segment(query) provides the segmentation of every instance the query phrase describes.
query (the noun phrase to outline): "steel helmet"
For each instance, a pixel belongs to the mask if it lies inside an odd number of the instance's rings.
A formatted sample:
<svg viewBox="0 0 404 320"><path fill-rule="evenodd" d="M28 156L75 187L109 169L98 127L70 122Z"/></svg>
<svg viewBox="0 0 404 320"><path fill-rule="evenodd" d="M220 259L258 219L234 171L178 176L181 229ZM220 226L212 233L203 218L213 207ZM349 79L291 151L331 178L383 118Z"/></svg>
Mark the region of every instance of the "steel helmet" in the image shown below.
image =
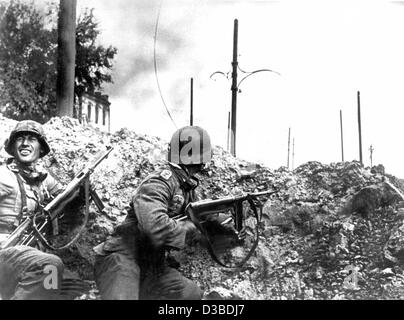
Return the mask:
<svg viewBox="0 0 404 320"><path fill-rule="evenodd" d="M168 161L173 163L186 165L199 164L206 164L212 159L212 149L209 135L206 130L198 126L187 126L177 130L173 135L169 144Z"/></svg>
<svg viewBox="0 0 404 320"><path fill-rule="evenodd" d="M4 145L5 149L10 155L14 156L13 151L13 147L16 137L21 133L29 133L34 134L37 138L42 147L42 151L40 157L44 156L50 152L50 147L47 141L42 125L32 120L24 120L19 122L11 132L9 138L5 141Z"/></svg>

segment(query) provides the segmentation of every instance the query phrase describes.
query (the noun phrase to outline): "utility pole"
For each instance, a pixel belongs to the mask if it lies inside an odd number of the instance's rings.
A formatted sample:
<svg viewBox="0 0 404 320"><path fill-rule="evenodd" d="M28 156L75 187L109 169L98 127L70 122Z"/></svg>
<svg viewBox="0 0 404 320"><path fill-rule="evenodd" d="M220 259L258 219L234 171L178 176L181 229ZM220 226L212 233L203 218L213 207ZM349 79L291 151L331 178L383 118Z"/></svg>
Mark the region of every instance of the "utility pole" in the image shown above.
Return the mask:
<svg viewBox="0 0 404 320"><path fill-rule="evenodd" d="M343 131L342 114L342 110L340 110L340 127L341 143L341 150L342 158L342 162L344 162L344 154L343 137Z"/></svg>
<svg viewBox="0 0 404 320"><path fill-rule="evenodd" d="M289 164L290 148L290 128L289 126L288 141L288 147L287 162L287 167L289 170Z"/></svg>
<svg viewBox="0 0 404 320"><path fill-rule="evenodd" d="M238 55L238 20L234 18L233 46L233 50L232 71L232 82L231 89L232 93L231 106L231 122L230 145L230 151L233 156L236 156L236 147L237 113L237 95L240 90L240 86L243 81L247 78L254 74L261 72L273 72L281 75L277 72L269 69L261 69L249 72L244 71L238 68L238 61L237 59ZM225 73L220 71L217 71L210 75L210 79L214 74L220 74L224 76L229 79L228 74L229 76L230 72ZM238 69L240 70L242 74L246 74L238 83L237 81L238 74L237 71Z"/></svg>
<svg viewBox="0 0 404 320"><path fill-rule="evenodd" d="M191 89L190 96L190 126L193 126L193 78L191 78L190 91Z"/></svg>
<svg viewBox="0 0 404 320"><path fill-rule="evenodd" d="M292 142L293 140L292 147L292 170L294 170L294 149L295 141L293 137L293 139Z"/></svg>
<svg viewBox="0 0 404 320"><path fill-rule="evenodd" d="M227 130L228 128L227 132L228 130L227 141L227 150L229 153L229 144L231 133L231 114L232 113L228 112L228 126Z"/></svg>
<svg viewBox="0 0 404 320"><path fill-rule="evenodd" d="M73 117L74 101L74 83L75 71L76 41L75 37L76 27L76 10L77 0L60 0L60 5L58 23L58 36L57 71L56 91L57 103L57 114L60 116L66 116Z"/></svg>
<svg viewBox="0 0 404 320"><path fill-rule="evenodd" d="M374 167L373 166L373 153L374 149L372 145L371 144L369 149L370 153L370 160L371 164L370 168Z"/></svg>
<svg viewBox="0 0 404 320"><path fill-rule="evenodd" d="M358 113L358 121L359 139L359 153L360 161L361 165L363 165L362 152L362 141L361 124L361 117L360 100L360 93L358 90L357 95Z"/></svg>
<svg viewBox="0 0 404 320"><path fill-rule="evenodd" d="M237 79L237 71L238 63L237 59L238 51L238 21L236 18L234 21L233 50L232 73L232 84L231 89L232 93L231 108L231 136L230 134L231 142L230 141L231 154L236 157L236 136L237 114L237 94L238 90Z"/></svg>

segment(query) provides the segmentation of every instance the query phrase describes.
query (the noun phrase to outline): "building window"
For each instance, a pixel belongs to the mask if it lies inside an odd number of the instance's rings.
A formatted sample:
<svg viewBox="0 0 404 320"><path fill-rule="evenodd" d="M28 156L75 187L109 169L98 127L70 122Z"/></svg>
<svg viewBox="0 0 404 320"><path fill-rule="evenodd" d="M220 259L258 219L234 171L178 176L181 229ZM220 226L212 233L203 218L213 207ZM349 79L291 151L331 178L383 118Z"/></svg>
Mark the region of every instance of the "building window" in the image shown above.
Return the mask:
<svg viewBox="0 0 404 320"><path fill-rule="evenodd" d="M92 107L91 103L88 103L87 107L87 111L88 121L91 121L91 111Z"/></svg>
<svg viewBox="0 0 404 320"><path fill-rule="evenodd" d="M79 118L81 122L82 116L82 99L80 96L79 100L78 111L78 120Z"/></svg>
<svg viewBox="0 0 404 320"><path fill-rule="evenodd" d="M99 107L98 103L95 107L95 123L98 124L99 114Z"/></svg>
<svg viewBox="0 0 404 320"><path fill-rule="evenodd" d="M102 123L104 127L106 123L106 117L107 111L106 113L106 108L103 108L103 123Z"/></svg>

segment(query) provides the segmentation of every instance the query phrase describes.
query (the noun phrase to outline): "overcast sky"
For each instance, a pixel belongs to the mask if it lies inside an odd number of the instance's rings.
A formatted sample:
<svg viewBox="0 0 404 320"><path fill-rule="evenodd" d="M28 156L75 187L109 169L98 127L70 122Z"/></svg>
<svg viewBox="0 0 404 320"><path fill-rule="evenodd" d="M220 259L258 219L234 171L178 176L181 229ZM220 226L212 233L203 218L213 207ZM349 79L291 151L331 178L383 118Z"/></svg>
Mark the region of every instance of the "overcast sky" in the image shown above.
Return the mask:
<svg viewBox="0 0 404 320"><path fill-rule="evenodd" d="M359 149L357 107L357 90L361 97L363 160L366 166L370 165L370 144L374 147L373 164L383 163L387 171L404 179L404 152L403 148L404 128L404 3L397 1L279 1L223 0L78 0L78 8L93 7L102 31L100 42L105 45L112 45L118 48L113 76L115 84L106 86L104 92L110 96L112 112L112 130L127 127L137 132L160 136L168 141L175 128L189 124L190 92L190 78L194 78L194 123L208 129L214 144L226 147L228 113L231 107L231 81L220 75L210 78L214 71L231 72L234 18L239 22L238 47L240 69L247 71L268 68L280 73L259 72L245 80L241 85L238 97L237 156L262 163L272 168L287 164L288 131L291 127L291 150L294 138L294 167L311 160L327 163L341 161L340 126L339 113L342 109L343 120L345 160L359 160ZM168 116L158 90L154 65L154 48L156 54L157 76L163 98L174 120L175 126ZM160 3L161 7L155 48L154 37ZM292 168L292 149L289 163ZM239 71L239 80L244 75Z"/></svg>

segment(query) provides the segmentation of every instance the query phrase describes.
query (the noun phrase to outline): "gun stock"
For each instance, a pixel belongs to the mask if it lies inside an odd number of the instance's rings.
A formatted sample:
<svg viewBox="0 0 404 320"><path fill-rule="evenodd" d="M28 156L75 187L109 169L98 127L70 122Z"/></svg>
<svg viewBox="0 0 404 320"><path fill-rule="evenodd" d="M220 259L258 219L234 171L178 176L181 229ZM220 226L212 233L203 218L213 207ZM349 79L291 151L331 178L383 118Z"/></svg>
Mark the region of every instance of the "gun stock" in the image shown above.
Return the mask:
<svg viewBox="0 0 404 320"><path fill-rule="evenodd" d="M5 249L16 245L20 243L26 233L27 229L31 226L32 221L31 218L27 218L20 224L0 246L0 249Z"/></svg>

